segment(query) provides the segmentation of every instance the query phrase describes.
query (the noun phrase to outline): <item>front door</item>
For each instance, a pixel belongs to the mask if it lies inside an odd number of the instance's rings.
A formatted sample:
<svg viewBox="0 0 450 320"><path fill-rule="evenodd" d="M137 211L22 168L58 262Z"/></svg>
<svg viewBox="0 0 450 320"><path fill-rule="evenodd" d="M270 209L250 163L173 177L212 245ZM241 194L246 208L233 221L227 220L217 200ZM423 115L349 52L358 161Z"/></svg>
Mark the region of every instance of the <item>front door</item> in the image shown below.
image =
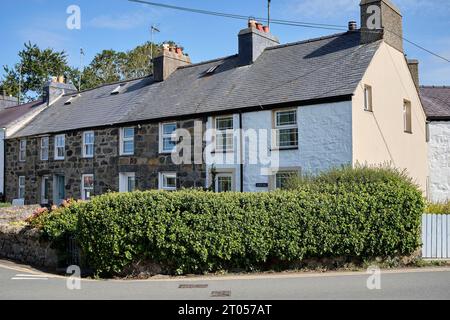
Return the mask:
<svg viewBox="0 0 450 320"><path fill-rule="evenodd" d="M56 175L54 179L54 204L59 205L64 201L66 197L65 192L65 177L61 175Z"/></svg>

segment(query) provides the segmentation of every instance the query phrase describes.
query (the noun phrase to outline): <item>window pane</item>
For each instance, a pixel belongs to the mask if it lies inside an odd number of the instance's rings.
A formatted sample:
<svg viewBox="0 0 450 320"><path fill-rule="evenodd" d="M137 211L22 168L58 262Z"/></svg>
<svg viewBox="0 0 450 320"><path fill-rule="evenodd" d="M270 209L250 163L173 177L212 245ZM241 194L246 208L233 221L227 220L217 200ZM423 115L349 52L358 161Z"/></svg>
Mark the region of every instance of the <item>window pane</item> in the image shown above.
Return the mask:
<svg viewBox="0 0 450 320"><path fill-rule="evenodd" d="M46 138L42 138L41 141L41 147L45 148L48 147L49 143L49 141L48 137L44 137Z"/></svg>
<svg viewBox="0 0 450 320"><path fill-rule="evenodd" d="M57 136L56 139L56 146L60 147L64 146L65 142L65 137L63 136Z"/></svg>
<svg viewBox="0 0 450 320"><path fill-rule="evenodd" d="M234 136L232 132L227 132L229 133L223 132L217 132L217 140L216 145L218 150L232 150L233 148Z"/></svg>
<svg viewBox="0 0 450 320"><path fill-rule="evenodd" d="M134 141L124 141L124 144L123 149L124 153L130 154L134 153Z"/></svg>
<svg viewBox="0 0 450 320"><path fill-rule="evenodd" d="M87 144L93 144L94 142L94 134L92 133L85 133L84 140L86 145Z"/></svg>
<svg viewBox="0 0 450 320"><path fill-rule="evenodd" d="M93 176L84 176L84 188L87 189L92 189L94 186L94 180Z"/></svg>
<svg viewBox="0 0 450 320"><path fill-rule="evenodd" d="M132 176L128 177L128 192L133 192L135 189L135 177L130 177Z"/></svg>
<svg viewBox="0 0 450 320"><path fill-rule="evenodd" d="M224 130L233 129L233 117L229 117L225 118L218 118L216 121L216 129L219 130Z"/></svg>
<svg viewBox="0 0 450 320"><path fill-rule="evenodd" d="M64 147L58 147L57 150L57 156L58 158L62 158L64 157L64 153L65 149Z"/></svg>
<svg viewBox="0 0 450 320"><path fill-rule="evenodd" d="M177 125L174 123L172 124L164 124L163 127L163 134L166 135L172 134L177 129Z"/></svg>
<svg viewBox="0 0 450 320"><path fill-rule="evenodd" d="M89 145L85 145L85 155L88 156L93 156L94 152L94 146L91 144L87 144Z"/></svg>
<svg viewBox="0 0 450 320"><path fill-rule="evenodd" d="M218 177L218 192L227 192L232 191L232 178L228 176L220 176L222 177Z"/></svg>
<svg viewBox="0 0 450 320"><path fill-rule="evenodd" d="M279 147L293 147L298 145L298 131L297 127L292 129L281 129L278 131Z"/></svg>
<svg viewBox="0 0 450 320"><path fill-rule="evenodd" d="M173 142L171 138L163 138L163 147L164 151L171 151L176 147L176 143L174 140Z"/></svg>
<svg viewBox="0 0 450 320"><path fill-rule="evenodd" d="M163 189L177 189L177 181L176 174L162 174L161 179L162 177L162 185Z"/></svg>
<svg viewBox="0 0 450 320"><path fill-rule="evenodd" d="M125 139L130 138L134 138L134 128L126 128L124 129L123 130L123 136Z"/></svg>
<svg viewBox="0 0 450 320"><path fill-rule="evenodd" d="M276 188L279 189L285 189L287 186L287 184L291 178L297 175L297 172L281 172L276 175Z"/></svg>
<svg viewBox="0 0 450 320"><path fill-rule="evenodd" d="M278 112L277 115L277 126L290 125L296 125L297 123L296 111L288 111L284 112Z"/></svg>

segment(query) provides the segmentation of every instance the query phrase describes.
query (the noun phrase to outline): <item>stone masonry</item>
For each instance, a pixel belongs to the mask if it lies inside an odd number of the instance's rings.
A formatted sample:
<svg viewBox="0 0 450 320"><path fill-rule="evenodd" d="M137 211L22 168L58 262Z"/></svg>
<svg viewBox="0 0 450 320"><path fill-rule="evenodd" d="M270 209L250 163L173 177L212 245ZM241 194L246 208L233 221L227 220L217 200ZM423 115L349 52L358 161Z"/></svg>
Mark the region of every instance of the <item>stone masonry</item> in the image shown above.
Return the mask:
<svg viewBox="0 0 450 320"><path fill-rule="evenodd" d="M26 162L19 162L19 139L10 139L6 141L5 192L7 202L18 197L19 176L26 176L25 193L25 204L39 204L41 200L41 181L43 176L50 176L49 200L51 205L53 190L53 175L64 175L66 198L81 199L81 180L83 174L94 174L94 195L99 195L111 191L119 191L119 173L134 172L136 176L136 189L142 190L158 189L158 178L160 172L177 172L177 180L178 188L205 188L206 174L204 165L174 165L170 154L159 154L159 123L148 123L135 126L135 152L133 156L119 156L119 138L121 126L99 129L89 129L69 132L65 132L65 160L54 160L54 134L49 137L49 161L40 161L40 145L41 137L27 137ZM83 131L95 131L94 158L82 158ZM188 130L194 136L194 121L202 121L204 133L206 119L191 119L177 122L179 127Z"/></svg>

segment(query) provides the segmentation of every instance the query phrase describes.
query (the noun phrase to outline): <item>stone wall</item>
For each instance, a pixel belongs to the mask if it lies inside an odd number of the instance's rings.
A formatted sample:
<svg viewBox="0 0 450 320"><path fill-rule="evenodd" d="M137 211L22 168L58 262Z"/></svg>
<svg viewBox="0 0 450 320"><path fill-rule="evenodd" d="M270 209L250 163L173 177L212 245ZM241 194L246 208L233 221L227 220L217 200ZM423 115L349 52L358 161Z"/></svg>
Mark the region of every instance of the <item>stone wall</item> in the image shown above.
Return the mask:
<svg viewBox="0 0 450 320"><path fill-rule="evenodd" d="M9 259L37 267L43 267L52 269L56 269L58 265L58 258L56 250L52 249L50 243L42 240L40 231L32 229L28 229L18 226L4 225L0 225L0 257Z"/></svg>
<svg viewBox="0 0 450 320"><path fill-rule="evenodd" d="M66 144L65 159L61 161L54 160L54 136L50 136L49 143L49 161L40 161L40 145L41 137L27 137L27 151L26 162L19 162L19 139L10 139L6 141L6 155L5 194L8 202L18 197L18 176L26 176L25 204L41 204L41 185L42 177L49 176L51 182L55 175L64 175L66 198L81 199L81 180L83 174L94 174L94 196L111 191L119 191L119 172L127 173L134 172L136 176L136 187L140 190L158 189L159 172L177 172L178 188L205 187L206 172L203 165L174 165L170 155L159 154L159 123L151 123L135 126L135 154L131 156L119 156L119 143L120 127L112 127L104 129L94 129L95 137L95 151L94 158L82 158L83 138L83 131L65 132ZM187 130L193 135L195 121L206 122L201 119L192 119L178 122L178 126ZM53 183L50 183L49 198L52 203Z"/></svg>

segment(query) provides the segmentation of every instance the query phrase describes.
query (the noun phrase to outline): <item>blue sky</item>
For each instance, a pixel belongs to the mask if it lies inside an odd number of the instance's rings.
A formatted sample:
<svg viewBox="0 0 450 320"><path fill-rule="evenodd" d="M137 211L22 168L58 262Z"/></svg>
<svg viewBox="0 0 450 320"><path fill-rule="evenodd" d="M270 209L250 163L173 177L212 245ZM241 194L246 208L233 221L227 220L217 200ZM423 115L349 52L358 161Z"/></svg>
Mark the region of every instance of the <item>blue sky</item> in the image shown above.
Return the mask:
<svg viewBox="0 0 450 320"><path fill-rule="evenodd" d="M96 53L104 49L127 50L150 39L149 26L156 23L162 32L155 37L155 41L173 40L184 46L194 62L235 54L237 50L237 32L245 26L245 21L206 16L151 7L122 0L3 0L0 12L0 25L2 32L0 56L0 65L11 65L17 62L17 52L23 48L23 43L30 41L42 47L49 47L67 52L70 65L79 66L79 50L82 46L87 54L85 59L88 63ZM400 8L404 17L404 36L450 59L450 0L393 0ZM272 0L272 14L274 18L309 22L345 25L351 20L359 21L359 0ZM266 0L152 0L155 2L251 16L266 16ZM450 64L432 56L406 43L405 50L409 58L419 58L421 65L421 84L450 85ZM272 25L272 32L278 36L282 43L291 42L329 34L336 31ZM67 8L71 5L78 5L81 9L81 30L70 30L66 28Z"/></svg>

